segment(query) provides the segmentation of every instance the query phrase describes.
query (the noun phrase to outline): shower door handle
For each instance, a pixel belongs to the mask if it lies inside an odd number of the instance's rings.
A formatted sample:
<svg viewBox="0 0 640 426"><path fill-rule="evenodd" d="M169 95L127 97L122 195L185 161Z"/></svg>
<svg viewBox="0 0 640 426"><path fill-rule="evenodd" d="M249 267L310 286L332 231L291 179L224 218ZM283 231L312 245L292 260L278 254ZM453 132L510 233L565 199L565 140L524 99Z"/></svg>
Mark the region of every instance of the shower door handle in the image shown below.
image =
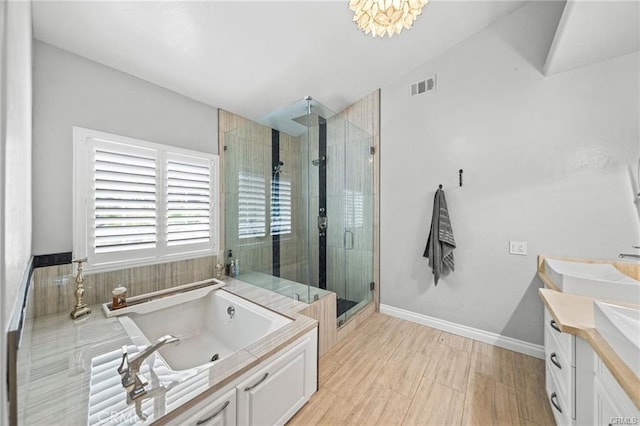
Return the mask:
<svg viewBox="0 0 640 426"><path fill-rule="evenodd" d="M353 250L354 246L354 235L352 231L346 230L343 237L344 241L344 248L347 250Z"/></svg>

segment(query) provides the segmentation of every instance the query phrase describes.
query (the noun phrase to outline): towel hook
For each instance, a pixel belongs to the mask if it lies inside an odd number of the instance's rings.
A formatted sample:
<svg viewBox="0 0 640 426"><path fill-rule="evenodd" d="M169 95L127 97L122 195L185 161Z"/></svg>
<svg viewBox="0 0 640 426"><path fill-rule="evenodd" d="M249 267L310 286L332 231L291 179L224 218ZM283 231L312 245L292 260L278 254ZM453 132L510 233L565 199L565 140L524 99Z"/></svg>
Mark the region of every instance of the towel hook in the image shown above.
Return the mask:
<svg viewBox="0 0 640 426"><path fill-rule="evenodd" d="M438 188L441 189L442 189L442 184L439 184Z"/></svg>
<svg viewBox="0 0 640 426"><path fill-rule="evenodd" d="M463 169L460 169L459 172L459 186L462 187L463 185L463 179L462 177L463 173Z"/></svg>

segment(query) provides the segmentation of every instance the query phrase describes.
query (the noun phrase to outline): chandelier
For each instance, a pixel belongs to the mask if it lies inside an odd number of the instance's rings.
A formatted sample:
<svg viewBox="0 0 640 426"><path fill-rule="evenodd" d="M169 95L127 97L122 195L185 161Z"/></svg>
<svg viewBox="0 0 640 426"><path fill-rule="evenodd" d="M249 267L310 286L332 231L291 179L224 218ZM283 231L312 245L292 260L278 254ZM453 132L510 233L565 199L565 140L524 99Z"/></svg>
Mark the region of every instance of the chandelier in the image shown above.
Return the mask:
<svg viewBox="0 0 640 426"><path fill-rule="evenodd" d="M417 18L422 12L422 8L427 4L428 0L349 0L349 7L354 13L353 21L357 23L358 28L367 34L371 33L375 37L384 37L385 34L389 37L400 33L403 28L409 29Z"/></svg>

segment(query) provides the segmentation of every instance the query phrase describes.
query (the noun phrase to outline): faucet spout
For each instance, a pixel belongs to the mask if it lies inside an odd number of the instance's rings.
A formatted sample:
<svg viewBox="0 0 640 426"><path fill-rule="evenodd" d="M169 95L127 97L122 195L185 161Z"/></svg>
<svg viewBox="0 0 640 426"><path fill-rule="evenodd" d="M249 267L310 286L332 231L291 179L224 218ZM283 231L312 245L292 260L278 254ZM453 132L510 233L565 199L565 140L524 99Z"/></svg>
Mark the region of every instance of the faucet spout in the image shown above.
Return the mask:
<svg viewBox="0 0 640 426"><path fill-rule="evenodd" d="M165 335L157 340L153 344L148 346L140 352L133 356L128 362L130 370L133 371L138 372L141 366L143 361L153 353L162 347L167 344L179 342L179 338L171 335Z"/></svg>
<svg viewBox="0 0 640 426"><path fill-rule="evenodd" d="M147 383L140 378L139 373L141 366L145 359L162 347L167 344L179 342L179 338L171 335L165 335L152 344L148 346L129 360L125 345L123 348L123 357L121 365L118 369L118 373L122 375L122 385L127 389L132 400L136 399L146 393L144 387Z"/></svg>

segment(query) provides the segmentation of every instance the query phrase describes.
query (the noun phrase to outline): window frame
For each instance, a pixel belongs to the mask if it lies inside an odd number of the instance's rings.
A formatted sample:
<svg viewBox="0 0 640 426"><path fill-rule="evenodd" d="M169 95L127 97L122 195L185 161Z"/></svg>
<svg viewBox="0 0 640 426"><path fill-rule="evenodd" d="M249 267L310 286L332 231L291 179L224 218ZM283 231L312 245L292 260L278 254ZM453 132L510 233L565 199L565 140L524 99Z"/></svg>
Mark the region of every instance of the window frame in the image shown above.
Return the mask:
<svg viewBox="0 0 640 426"><path fill-rule="evenodd" d="M73 258L89 258L85 271L108 271L132 267L157 264L200 257L219 255L220 237L219 217L220 213L219 192L220 179L219 172L219 155L196 151L75 126L73 126L73 175L72 184ZM94 141L124 146L123 152L133 153L154 151L156 158L156 247L151 249L121 251L96 255L91 246L95 237L95 226L92 222L95 215L93 200L95 196L93 167L96 161L93 153ZM198 159L210 161L210 171L209 242L168 247L166 243L167 183L166 172L168 159L177 157L194 157ZM142 256L135 256L136 252Z"/></svg>

